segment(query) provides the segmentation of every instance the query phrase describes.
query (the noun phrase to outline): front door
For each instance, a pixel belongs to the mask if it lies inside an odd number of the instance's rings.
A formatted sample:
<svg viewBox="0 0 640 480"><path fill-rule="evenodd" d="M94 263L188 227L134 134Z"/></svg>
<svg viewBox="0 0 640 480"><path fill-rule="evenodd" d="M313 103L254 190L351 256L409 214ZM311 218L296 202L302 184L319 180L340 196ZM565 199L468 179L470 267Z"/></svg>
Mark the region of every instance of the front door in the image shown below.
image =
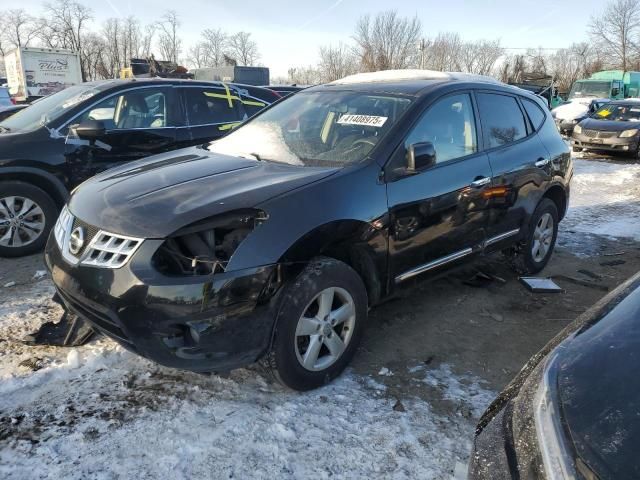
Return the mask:
<svg viewBox="0 0 640 480"><path fill-rule="evenodd" d="M73 121L68 133L65 148L65 157L71 173L73 184L77 184L100 172L123 163L171 150L176 148L176 132L174 116L172 109L174 105L172 87L152 87L131 89L109 97L90 108ZM74 132L74 126L88 120L99 120L105 125L105 134L94 142L80 139Z"/></svg>
<svg viewBox="0 0 640 480"><path fill-rule="evenodd" d="M489 185L492 174L487 155L479 151L477 118L472 95L467 92L452 94L438 100L428 108L406 138L394 160L403 161L409 145L428 141L434 145L436 153L436 164L420 172L402 175L387 185L388 204L390 213L390 254L391 276L398 283L418 275L433 273L472 255L480 249L485 237L487 218L484 196Z"/></svg>

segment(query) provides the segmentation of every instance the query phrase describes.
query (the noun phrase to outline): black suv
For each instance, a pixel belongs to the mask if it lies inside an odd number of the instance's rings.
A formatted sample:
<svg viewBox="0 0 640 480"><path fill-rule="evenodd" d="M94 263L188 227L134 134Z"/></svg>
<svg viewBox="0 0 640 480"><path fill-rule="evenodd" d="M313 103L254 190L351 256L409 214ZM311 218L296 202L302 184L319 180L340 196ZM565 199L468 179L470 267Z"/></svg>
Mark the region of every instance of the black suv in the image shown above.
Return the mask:
<svg viewBox="0 0 640 480"><path fill-rule="evenodd" d="M60 210L68 197L68 192L84 180L99 172L122 163L170 150L204 143L222 136L239 123L281 97L276 93L264 88L231 84L174 80L149 79L105 81L74 86L39 101L0 123L0 256L18 256L41 250Z"/></svg>
<svg viewBox="0 0 640 480"><path fill-rule="evenodd" d="M558 227L567 207L572 166L570 154L542 100L522 90L472 75L420 72L411 80L385 71L385 82L369 74L305 90L269 107L229 135L204 147L188 148L117 168L92 178L73 193L48 242L45 258L58 292L67 307L130 350L168 366L200 372L225 371L263 358L278 379L294 389L313 389L338 375L353 357L367 321L367 310L413 278L434 276L455 265L493 251L508 250L523 271L541 271L552 254Z"/></svg>

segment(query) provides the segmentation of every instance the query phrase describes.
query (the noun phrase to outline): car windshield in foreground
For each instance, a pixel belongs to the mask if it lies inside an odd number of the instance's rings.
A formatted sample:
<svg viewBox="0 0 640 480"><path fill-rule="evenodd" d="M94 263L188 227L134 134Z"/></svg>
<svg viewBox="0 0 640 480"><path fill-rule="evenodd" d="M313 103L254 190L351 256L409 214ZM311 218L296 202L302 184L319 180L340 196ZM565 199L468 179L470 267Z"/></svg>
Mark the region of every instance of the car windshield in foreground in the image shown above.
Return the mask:
<svg viewBox="0 0 640 480"><path fill-rule="evenodd" d="M597 110L593 116L595 119L615 121L632 122L640 122L640 103L636 105L613 105L609 104L604 106Z"/></svg>
<svg viewBox="0 0 640 480"><path fill-rule="evenodd" d="M7 119L0 124L0 130L7 130L12 132L21 131L28 131L36 129L57 119L79 103L91 97L100 92L95 86L79 85L72 86L54 94L40 99L28 107L20 111Z"/></svg>
<svg viewBox="0 0 640 480"><path fill-rule="evenodd" d="M589 97L602 98L607 98L610 96L611 84L610 82L576 82L573 87L569 95L568 99Z"/></svg>
<svg viewBox="0 0 640 480"><path fill-rule="evenodd" d="M408 98L355 92L326 91L322 92L301 92L275 105L225 137L210 144L207 148L212 152L305 166L343 166L362 161L405 112L412 101Z"/></svg>

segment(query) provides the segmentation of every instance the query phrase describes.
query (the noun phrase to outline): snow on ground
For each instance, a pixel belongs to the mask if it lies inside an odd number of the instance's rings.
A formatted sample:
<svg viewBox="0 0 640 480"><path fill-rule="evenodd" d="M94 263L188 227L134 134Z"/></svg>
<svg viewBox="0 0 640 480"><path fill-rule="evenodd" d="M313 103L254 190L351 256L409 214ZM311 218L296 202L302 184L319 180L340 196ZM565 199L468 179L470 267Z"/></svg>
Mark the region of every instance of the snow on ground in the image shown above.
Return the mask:
<svg viewBox="0 0 640 480"><path fill-rule="evenodd" d="M570 208L560 227L559 244L566 247L581 246L595 235L640 240L640 165L629 160L625 161L609 162L598 160L574 158L575 171L571 186Z"/></svg>
<svg viewBox="0 0 640 480"><path fill-rule="evenodd" d="M429 403L417 398L403 398L400 409L377 378L348 372L334 383L316 391L300 394L266 381L259 368L238 370L228 378L198 375L164 368L131 354L106 338L75 350L24 346L14 341L47 318L55 318L60 309L47 301L52 292L49 280L35 282L19 299L3 304L0 311L0 391L0 478L22 479L43 478L109 479L114 478L211 478L449 478L463 471L471 446L473 425L494 394L483 388L481 380L467 375L456 376L449 365L434 367L419 366L411 369L416 381L442 392L442 400L452 405L450 414L436 413ZM19 365L20 361L36 355L44 368L34 372Z"/></svg>

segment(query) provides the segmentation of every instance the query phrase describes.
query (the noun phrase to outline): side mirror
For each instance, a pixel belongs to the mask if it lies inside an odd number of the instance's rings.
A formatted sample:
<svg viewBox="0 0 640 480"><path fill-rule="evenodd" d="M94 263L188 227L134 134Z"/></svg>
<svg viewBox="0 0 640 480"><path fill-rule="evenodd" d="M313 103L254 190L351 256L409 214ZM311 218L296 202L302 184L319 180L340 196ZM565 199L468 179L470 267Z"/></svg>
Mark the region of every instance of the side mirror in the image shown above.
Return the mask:
<svg viewBox="0 0 640 480"><path fill-rule="evenodd" d="M75 127L76 135L80 138L85 140L94 141L104 136L106 132L106 128L103 122L98 120L86 120L80 124Z"/></svg>
<svg viewBox="0 0 640 480"><path fill-rule="evenodd" d="M417 172L431 167L436 164L436 151L434 145L430 142L423 142L410 145L407 150L407 170L410 172Z"/></svg>

